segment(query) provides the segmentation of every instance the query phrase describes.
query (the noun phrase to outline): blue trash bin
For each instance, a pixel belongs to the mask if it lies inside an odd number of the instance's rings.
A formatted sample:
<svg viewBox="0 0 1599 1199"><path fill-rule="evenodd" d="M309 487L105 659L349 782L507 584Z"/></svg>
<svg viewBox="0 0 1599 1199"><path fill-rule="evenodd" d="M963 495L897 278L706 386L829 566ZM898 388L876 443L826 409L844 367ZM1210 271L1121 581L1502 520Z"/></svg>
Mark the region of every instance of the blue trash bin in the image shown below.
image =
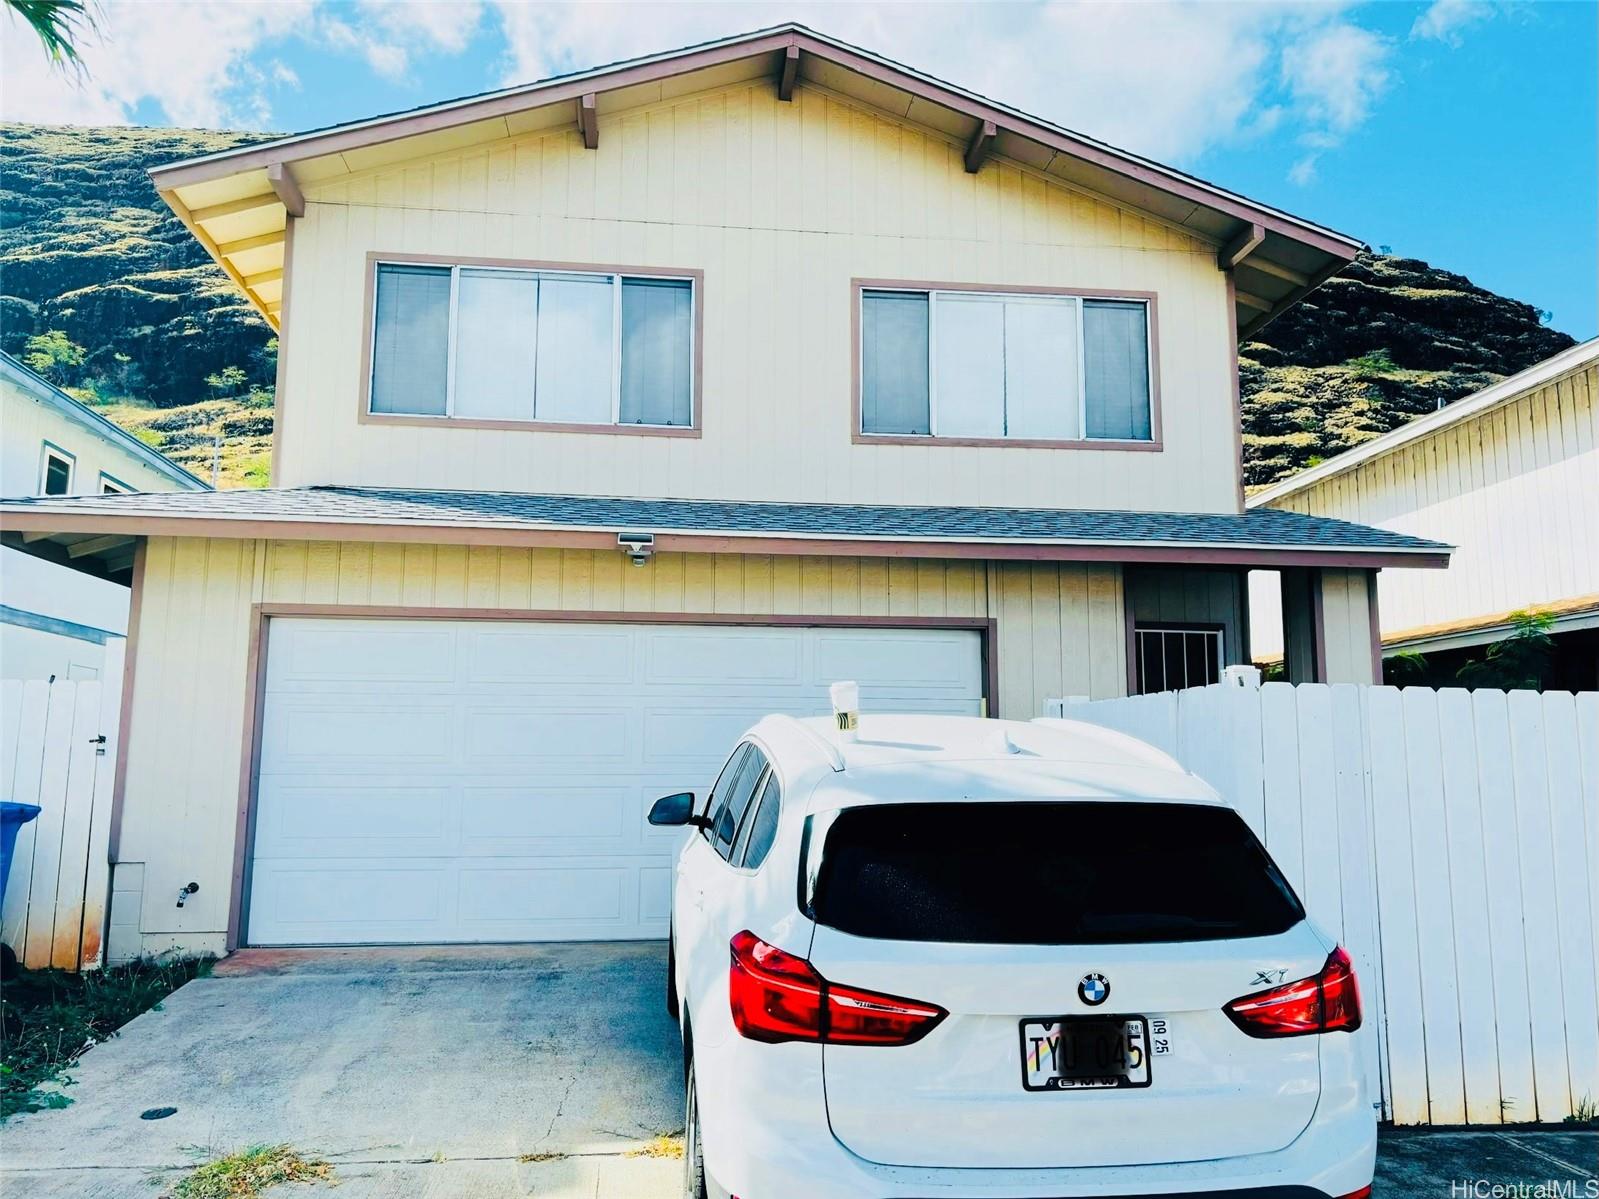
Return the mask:
<svg viewBox="0 0 1599 1199"><path fill-rule="evenodd" d="M12 801L0 801L0 897L3 897L8 880L16 839L21 826L34 819L41 810L40 806Z"/></svg>

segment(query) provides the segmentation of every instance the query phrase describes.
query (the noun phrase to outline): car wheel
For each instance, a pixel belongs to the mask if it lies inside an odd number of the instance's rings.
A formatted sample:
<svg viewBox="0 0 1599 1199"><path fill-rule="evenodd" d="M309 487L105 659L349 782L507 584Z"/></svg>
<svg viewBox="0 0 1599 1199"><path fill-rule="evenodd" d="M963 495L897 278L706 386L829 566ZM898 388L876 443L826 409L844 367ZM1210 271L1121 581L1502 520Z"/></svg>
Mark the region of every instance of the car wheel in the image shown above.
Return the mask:
<svg viewBox="0 0 1599 1199"><path fill-rule="evenodd" d="M694 1063L690 1057L686 1072L686 1102L684 1140L684 1199L707 1199L707 1195L697 1094L697 1081Z"/></svg>
<svg viewBox="0 0 1599 1199"><path fill-rule="evenodd" d="M675 937L670 937L667 965L667 975L665 1004L667 1013L676 1021L679 1017L679 1000L675 976Z"/></svg>

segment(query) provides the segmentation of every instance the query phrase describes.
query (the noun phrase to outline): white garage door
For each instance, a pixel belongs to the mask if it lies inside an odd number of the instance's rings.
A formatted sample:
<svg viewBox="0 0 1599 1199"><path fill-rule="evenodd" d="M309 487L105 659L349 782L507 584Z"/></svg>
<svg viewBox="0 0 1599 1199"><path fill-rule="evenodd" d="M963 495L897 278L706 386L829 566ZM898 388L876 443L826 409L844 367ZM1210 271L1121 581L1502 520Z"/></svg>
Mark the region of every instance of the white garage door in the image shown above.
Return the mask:
<svg viewBox="0 0 1599 1199"><path fill-rule="evenodd" d="M653 798L682 789L704 793L739 733L764 713L818 714L828 711L827 685L842 678L861 682L864 708L976 714L982 690L980 637L973 630L823 628L273 618L270 623L246 940L253 945L657 938L668 928L671 856L681 832L649 828L644 816Z"/></svg>

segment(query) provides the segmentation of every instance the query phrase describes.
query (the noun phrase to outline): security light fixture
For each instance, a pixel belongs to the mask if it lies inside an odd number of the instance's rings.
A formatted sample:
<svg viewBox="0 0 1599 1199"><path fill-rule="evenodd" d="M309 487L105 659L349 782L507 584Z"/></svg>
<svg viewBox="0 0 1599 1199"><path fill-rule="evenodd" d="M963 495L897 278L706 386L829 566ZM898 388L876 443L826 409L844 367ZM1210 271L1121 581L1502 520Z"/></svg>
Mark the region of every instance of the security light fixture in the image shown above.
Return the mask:
<svg viewBox="0 0 1599 1199"><path fill-rule="evenodd" d="M649 533L620 532L617 537L618 546L634 566L644 566L654 552L654 535Z"/></svg>

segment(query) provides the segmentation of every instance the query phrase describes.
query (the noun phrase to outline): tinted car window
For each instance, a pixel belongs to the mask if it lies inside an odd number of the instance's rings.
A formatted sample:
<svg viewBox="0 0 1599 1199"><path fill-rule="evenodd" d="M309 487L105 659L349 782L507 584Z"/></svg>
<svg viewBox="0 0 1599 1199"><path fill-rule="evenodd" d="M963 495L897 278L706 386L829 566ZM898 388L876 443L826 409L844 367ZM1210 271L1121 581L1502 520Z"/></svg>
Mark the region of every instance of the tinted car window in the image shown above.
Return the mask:
<svg viewBox="0 0 1599 1199"><path fill-rule="evenodd" d="M769 772L758 803L748 821L741 837L743 844L741 852L733 859L749 869L756 869L762 864L775 838L780 810L781 788L775 772Z"/></svg>
<svg viewBox="0 0 1599 1199"><path fill-rule="evenodd" d="M767 762L761 752L750 746L750 751L741 764L727 791L725 804L713 815L712 840L718 851L725 858L729 857L736 835Z"/></svg>
<svg viewBox="0 0 1599 1199"><path fill-rule="evenodd" d="M1304 917L1302 906L1249 827L1230 809L1182 803L1069 802L891 804L841 811L826 832L810 903L816 921L857 936L898 940L1041 945L1196 941L1269 935L1286 931Z"/></svg>
<svg viewBox="0 0 1599 1199"><path fill-rule="evenodd" d="M718 821L726 808L729 794L739 777L742 765L755 750L749 743L743 743L736 748L721 771L706 801L705 815L709 818L711 828L715 828ZM714 840L709 831L706 831L707 839Z"/></svg>

